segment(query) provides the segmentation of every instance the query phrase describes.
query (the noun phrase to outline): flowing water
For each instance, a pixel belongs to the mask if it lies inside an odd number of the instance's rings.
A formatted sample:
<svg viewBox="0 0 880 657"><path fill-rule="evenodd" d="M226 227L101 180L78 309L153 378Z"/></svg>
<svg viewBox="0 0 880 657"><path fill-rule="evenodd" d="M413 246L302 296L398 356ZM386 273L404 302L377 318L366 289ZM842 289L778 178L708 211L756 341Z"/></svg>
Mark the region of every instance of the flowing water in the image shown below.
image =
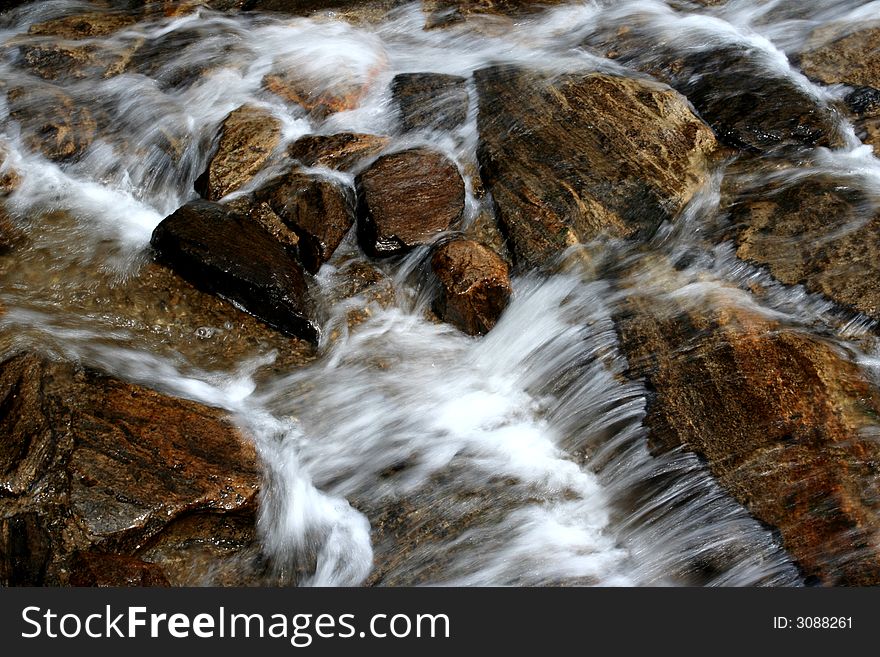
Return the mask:
<svg viewBox="0 0 880 657"><path fill-rule="evenodd" d="M732 0L722 7L655 1L572 4L514 23L490 17L426 32L418 4L405 6L379 24L352 25L329 15L307 18L252 14L227 15L203 9L187 16L145 20L89 42L103 54L124 54L143 41L152 45L137 67L114 77L88 71L47 82L28 72L15 55L31 24L93 7L83 2L39 2L7 14L0 26L0 78L5 88L58 86L97 117L97 137L79 159L60 165L43 158L28 139L37 128L15 120L0 94L0 144L22 180L5 204L25 242L2 258L2 346L6 352L28 347L83 361L123 378L229 410L255 441L267 470L258 529L277 570L303 585L403 584L798 585L803 580L776 538L722 490L697 458L685 453L651 456L642 424L647 396L642 383L627 380L611 317L632 286L668 290L694 304L706 304L719 294L794 327L815 331L852 349L869 369L877 365L868 319L842 317L822 298L774 282L767 274L736 259L731 244L711 240L725 221L718 209L722 167L673 226L664 226L650 245L656 265L632 244L604 244L599 257L567 259L553 275L516 277L512 303L490 334L477 340L430 319L424 279L425 249L396 261L378 263L394 292L392 303L370 304L367 319L349 328L346 318L356 298L329 302L319 352L294 363L285 357L291 341L272 342L271 331L246 345L237 345L234 327L217 312L173 326L153 298L167 294L166 279L144 286L151 231L170 212L196 196L192 185L207 163L213 136L224 116L246 102L266 108L284 123L284 145L305 134L352 130L393 136L389 151L424 143L453 157L463 172L473 171L476 159L476 103L466 124L452 133L399 133L388 86L396 73L431 71L464 75L490 63L515 62L548 71L606 71L643 77L583 45L590 36L637 20L648 59L652 42L672 43L681 53L746 43L769 73L785 76L821 100L840 99L847 89L815 86L788 63L816 27L832 21L855 26L878 13L880 2ZM820 174L833 175L880 201L880 162L841 117L846 146L838 150L816 149L800 165L774 174L793 180ZM368 86L360 107L319 120L261 88L265 74L282 66L299 70L319 89L352 82ZM358 250L352 234L313 282L318 295L333 299L334 276ZM393 509L410 509L410 543L396 544L380 527ZM468 178L467 222L490 207ZM24 110L35 114L48 111L43 99ZM352 175L334 173L350 186Z"/></svg>

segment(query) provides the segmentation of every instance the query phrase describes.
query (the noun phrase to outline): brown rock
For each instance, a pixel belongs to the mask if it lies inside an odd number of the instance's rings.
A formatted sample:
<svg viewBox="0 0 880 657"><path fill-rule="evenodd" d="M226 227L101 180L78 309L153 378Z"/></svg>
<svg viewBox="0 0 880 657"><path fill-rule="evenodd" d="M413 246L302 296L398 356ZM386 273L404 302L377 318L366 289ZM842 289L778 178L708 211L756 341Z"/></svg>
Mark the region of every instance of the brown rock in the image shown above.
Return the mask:
<svg viewBox="0 0 880 657"><path fill-rule="evenodd" d="M322 177L296 172L274 179L255 193L256 200L264 202L297 236L299 257L306 270L315 274L322 264L330 258L354 223L355 219L353 194L335 182Z"/></svg>
<svg viewBox="0 0 880 657"><path fill-rule="evenodd" d="M207 201L196 201L184 205L160 223L153 232L151 242L161 261L198 287L236 303L270 325L288 334L318 343L319 327L313 316L314 308L300 265L288 252L286 248L255 222L225 206Z"/></svg>
<svg viewBox="0 0 880 657"><path fill-rule="evenodd" d="M21 125L25 142L31 150L40 151L47 158L56 161L64 161L78 158L91 144L95 136L96 124L89 110L77 104L75 100L60 89L49 85L17 87L10 90L7 95L10 107L10 117Z"/></svg>
<svg viewBox="0 0 880 657"><path fill-rule="evenodd" d="M788 285L801 284L812 292L821 293L843 306L863 313L875 319L880 319L880 222L880 214L860 192L831 179L815 178L785 186L769 185L744 191L731 203L730 216L737 233L737 257L767 267L776 279Z"/></svg>
<svg viewBox="0 0 880 657"><path fill-rule="evenodd" d="M236 212L253 220L285 247L293 257L299 258L299 236L289 227L283 221L265 201L256 201L252 194L224 204L229 208Z"/></svg>
<svg viewBox="0 0 880 657"><path fill-rule="evenodd" d="M358 164L379 154L388 145L390 138L382 136L356 133L339 133L332 135L307 135L299 139L288 148L288 155L306 167L323 167L345 171L355 168Z"/></svg>
<svg viewBox="0 0 880 657"><path fill-rule="evenodd" d="M409 0L246 0L245 8L254 11L270 11L299 16L306 16L318 13L332 12L333 19L342 19L357 23L368 23L381 21L392 10L411 1Z"/></svg>
<svg viewBox="0 0 880 657"><path fill-rule="evenodd" d="M464 183L455 164L440 153L423 148L416 148L380 157L367 169L356 177L358 200L358 234L361 245L369 255L376 257L399 255L417 246L428 243L459 220L464 210Z"/></svg>
<svg viewBox="0 0 880 657"><path fill-rule="evenodd" d="M140 587L144 586L167 587L169 583L161 567L153 563L146 562L133 557L92 553L80 553L72 559L69 585L80 587Z"/></svg>
<svg viewBox="0 0 880 657"><path fill-rule="evenodd" d="M517 266L532 267L543 265L568 246L601 236L647 238L664 220L672 220L708 178L710 154L716 146L712 131L692 113L685 99L668 88L643 81L597 74L546 77L514 67L493 67L475 72L480 109L478 119L480 138L478 153L483 180L493 195L500 224L509 241Z"/></svg>
<svg viewBox="0 0 880 657"><path fill-rule="evenodd" d="M208 200L216 201L251 181L264 165L281 140L282 127L281 122L265 110L252 106L245 105L230 113L220 126L218 146L205 171L196 183L198 192Z"/></svg>
<svg viewBox="0 0 880 657"><path fill-rule="evenodd" d="M800 66L804 73L811 78L827 84L841 83L853 86L867 86L880 89L880 26L855 31L833 39L829 42L803 53L800 57Z"/></svg>
<svg viewBox="0 0 880 657"><path fill-rule="evenodd" d="M357 107L368 89L368 85L351 82L330 87L291 71L268 74L263 80L263 86L269 91L288 101L299 105L316 118L322 119L336 112L352 110Z"/></svg>
<svg viewBox="0 0 880 657"><path fill-rule="evenodd" d="M224 418L224 413L192 402L175 399L91 371L24 353L0 364L0 491L0 556L0 580L4 584L64 585L69 583L162 584L161 563L153 566L136 562L144 545L159 540L168 527L183 518L235 516L247 518L253 528L260 476L255 449ZM211 536L192 535L193 540L213 540Z"/></svg>
<svg viewBox="0 0 880 657"><path fill-rule="evenodd" d="M513 17L520 17L539 12L550 6L564 4L569 0L422 0L423 12L427 15L426 28L440 27L466 19L473 15L491 15Z"/></svg>
<svg viewBox="0 0 880 657"><path fill-rule="evenodd" d="M391 84L392 97L399 109L401 125L405 131L424 129L441 130L452 130L466 121L469 101L465 78L458 76L433 73L406 73L396 75Z"/></svg>
<svg viewBox="0 0 880 657"><path fill-rule="evenodd" d="M880 479L876 463L880 462L880 447L873 437L880 411L880 397L861 372L839 350L819 340L732 307L687 312L662 306L656 298L632 298L627 303L617 325L632 377L644 378L653 393L646 420L653 450L663 452L680 446L701 456L723 486L761 521L778 529L786 546L807 576L827 585L877 585L880 581L880 551L876 539L880 525Z"/></svg>
<svg viewBox="0 0 880 657"><path fill-rule="evenodd" d="M441 283L441 293L434 305L435 312L443 319L471 335L485 334L492 328L507 305L511 294L511 288L507 264L495 253L478 242L466 239L458 239L446 243L437 250L432 258L432 268Z"/></svg>
<svg viewBox="0 0 880 657"><path fill-rule="evenodd" d="M32 24L28 30L28 34L38 36L51 36L71 40L86 39L107 36L133 24L137 21L137 16L127 12L91 12L80 14L76 14Z"/></svg>

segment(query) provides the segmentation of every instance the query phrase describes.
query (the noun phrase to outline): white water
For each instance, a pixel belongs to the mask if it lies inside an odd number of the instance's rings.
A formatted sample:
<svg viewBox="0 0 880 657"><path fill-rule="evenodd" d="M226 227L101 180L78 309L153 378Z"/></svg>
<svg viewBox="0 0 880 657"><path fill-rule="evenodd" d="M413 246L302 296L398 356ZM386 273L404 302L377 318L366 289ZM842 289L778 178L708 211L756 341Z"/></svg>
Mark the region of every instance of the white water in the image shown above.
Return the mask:
<svg viewBox="0 0 880 657"><path fill-rule="evenodd" d="M78 102L110 115L110 124L79 161L59 166L28 150L16 122L4 120L0 139L23 183L6 203L23 229L53 255L40 272L4 282L0 326L14 347L36 346L164 391L228 409L256 441L267 470L259 524L265 548L283 577L308 564L300 585L358 585L374 575L376 583L675 585L795 585L801 579L776 540L718 487L695 457L685 454L651 457L642 424L647 394L640 383L625 381L611 315L631 284L650 289L650 280L624 281L571 266L546 279L523 277L514 281L514 301L490 335L476 340L424 318L429 295L419 286L425 251L383 266L397 287L397 303L321 347L318 361L266 379L255 375L274 353L205 368L181 348L170 356L153 352L131 331L82 310L75 297L90 287L83 270L122 284L147 260L149 235L162 218L194 196L192 183L204 168L211 138L227 113L248 101L267 108L283 121L285 145L304 134L354 130L395 136L390 151L421 142L443 150L467 172L476 159L475 103L467 124L453 134L396 134L387 83L399 72L432 71L464 75L493 62L515 62L550 71L603 70L642 76L581 46L587 35L636 20L649 39L673 40L682 51L740 42L757 50L769 73L788 76L820 100L839 98L844 90L818 87L789 66L788 58L817 26L833 19L861 23L879 3L816 2L794 16L772 13L790 3L732 0L727 6L690 13L657 1L573 5L513 23L491 19L426 33L417 5L409 6L381 25L356 27L334 20L222 15L209 12L139 24L95 43L118 50L134 39L193 34L188 46L167 48L149 74L129 73L110 78L58 81ZM718 291L787 323L835 334L841 342L864 338L865 320L845 324L823 299L773 283L767 275L735 259L729 245L704 242L716 227L719 175L673 227L665 227L651 245L672 262L688 253L691 263L676 273L679 296L701 304ZM301 70L319 88L352 82L369 86L359 108L318 121L260 88L263 75L281 66ZM851 145L840 153L817 148L806 165L780 174L791 178L832 173L876 199L880 196L880 163L847 126ZM398 556L370 527L390 504L402 501L425 510L420 523L433 531ZM1 42L26 32L28 24L72 11L75 3L55 2L20 11L0 33ZM642 256L627 245L608 245L601 258L613 272ZM38 83L6 56L0 65L7 87ZM350 299L331 309L326 327L343 328ZM47 223L58 210L74 220L71 231L55 231ZM742 290L757 278L770 291L759 303ZM168 83L189 66L208 70L180 85ZM472 219L487 202L473 196L469 180L468 216ZM867 365L875 362L873 344L860 343ZM353 248L351 236L327 270ZM330 286L326 270L314 284Z"/></svg>

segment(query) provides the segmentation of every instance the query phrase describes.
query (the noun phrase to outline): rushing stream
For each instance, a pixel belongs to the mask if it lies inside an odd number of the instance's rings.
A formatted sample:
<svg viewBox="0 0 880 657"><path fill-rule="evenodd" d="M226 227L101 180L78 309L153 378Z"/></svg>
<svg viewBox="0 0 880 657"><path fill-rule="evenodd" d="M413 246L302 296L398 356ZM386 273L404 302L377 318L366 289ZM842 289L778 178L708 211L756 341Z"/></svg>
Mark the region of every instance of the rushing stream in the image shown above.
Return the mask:
<svg viewBox="0 0 880 657"><path fill-rule="evenodd" d="M146 19L91 41L100 52L126 53L136 41L155 43L138 70L107 77L89 70L52 81L97 117L98 135L77 160L54 164L29 145L29 128L10 117L9 102L0 94L0 143L21 181L5 204L28 243L0 258L0 346L5 354L27 347L70 358L157 390L227 409L255 440L267 472L261 503L259 534L279 574L299 584L634 585L800 585L804 580L774 534L721 489L697 457L684 452L653 456L642 423L649 394L640 382L627 380L612 317L631 289L666 291L697 305L719 296L781 322L823 335L856 353L869 372L879 366L867 319L843 317L820 296L775 282L767 273L736 258L730 243L712 238L724 229L719 202L723 164L674 225L662 227L650 245L657 268L630 242L608 242L600 257L570 258L549 277L529 274L514 278L512 302L490 334L478 339L431 320L423 273L427 250L378 264L392 289L391 303L372 303L367 319L348 328L351 297L327 303L317 357L289 363L270 338L234 348L234 331L214 314L207 325L170 327L138 279L150 260L150 233L161 220L195 195L193 184L205 167L216 128L229 113L246 102L266 109L283 122L283 147L305 134L353 131L393 136L388 151L424 143L451 156L464 172L475 170L477 141L475 93L465 125L449 133L397 130L388 84L397 73L430 71L467 76L489 63L510 62L552 72L596 70L645 77L584 43L623 24L639 24L637 37L688 53L728 44L748 44L763 66L823 100L840 100L846 88L815 85L788 63L817 26L832 22L857 24L880 13L880 2L735 0L714 8L686 2L633 1L566 5L513 23L480 16L444 29L424 30L419 3L402 6L380 24L351 25L330 15L299 19L272 14L224 14L204 9L178 17ZM800 166L773 173L783 183L823 173L860 189L872 203L880 202L880 162L841 115L844 148L815 150ZM319 119L267 92L260 81L279 65L299 70L319 89L353 81L369 87L358 108ZM31 24L94 7L85 3L54 0L13 9L0 22L0 84L7 88L47 85L21 65L13 53ZM424 511L424 537L396 555L374 526L392 500ZM358 250L352 233L312 283L331 300L337 274ZM491 209L467 176L466 223ZM34 93L31 113L47 112L47 96ZM253 181L245 193L272 175L272 166ZM639 58L649 63L653 53L647 44ZM332 172L348 186L353 174Z"/></svg>

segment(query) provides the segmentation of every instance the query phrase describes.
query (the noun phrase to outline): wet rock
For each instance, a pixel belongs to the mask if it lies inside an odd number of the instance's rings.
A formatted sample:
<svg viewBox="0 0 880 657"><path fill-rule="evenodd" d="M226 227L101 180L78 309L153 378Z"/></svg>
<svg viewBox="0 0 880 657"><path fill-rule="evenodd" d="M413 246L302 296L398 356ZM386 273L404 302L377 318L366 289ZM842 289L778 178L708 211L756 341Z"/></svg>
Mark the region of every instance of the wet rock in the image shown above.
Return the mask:
<svg viewBox="0 0 880 657"><path fill-rule="evenodd" d="M256 199L266 204L298 237L298 251L300 260L307 271L314 274L331 256L355 222L354 198L352 193L337 182L318 176L295 172L274 179L255 193Z"/></svg>
<svg viewBox="0 0 880 657"><path fill-rule="evenodd" d="M161 222L154 231L151 242L161 261L198 287L234 302L272 326L286 333L314 342L318 340L319 328L313 316L313 306L300 265L283 246L257 224L224 206L206 201L195 201L185 205Z"/></svg>
<svg viewBox="0 0 880 657"><path fill-rule="evenodd" d="M473 15L489 15L513 17L522 17L539 12L548 7L563 4L569 0L422 0L423 11L427 15L426 28L440 27L466 19Z"/></svg>
<svg viewBox="0 0 880 657"><path fill-rule="evenodd" d="M225 69L242 70L249 60L245 50L236 51L237 41L218 34L215 38L206 38L201 23L197 21L173 30L151 34L146 38L138 41L136 50L128 56L124 66L124 72L140 74L153 79L161 92L177 90L190 86L221 66Z"/></svg>
<svg viewBox="0 0 880 657"><path fill-rule="evenodd" d="M323 84L319 81L293 71L283 71L264 76L263 85L267 90L288 101L299 105L317 119L323 119L336 112L348 111L356 108L368 89L367 85L352 81L329 85Z"/></svg>
<svg viewBox="0 0 880 657"><path fill-rule="evenodd" d="M684 98L666 87L639 80L596 74L550 77L508 66L483 69L474 73L479 101L478 127L480 136L478 151L482 178L493 195L500 226L507 237L517 266L529 268L543 265L568 246L602 236L645 239L665 220L672 220L708 178L710 153L717 147L711 130L693 114Z"/></svg>
<svg viewBox="0 0 880 657"><path fill-rule="evenodd" d="M377 156L390 142L389 137L357 133L339 133L331 135L305 135L289 146L288 155L306 167L325 167L345 171L351 170L364 161Z"/></svg>
<svg viewBox="0 0 880 657"><path fill-rule="evenodd" d="M399 109L401 125L405 131L424 129L439 130L453 130L466 121L468 108L468 96L465 77L433 73L406 73L396 75L391 84L392 97Z"/></svg>
<svg viewBox="0 0 880 657"><path fill-rule="evenodd" d="M779 530L785 546L807 576L827 585L877 585L880 580L880 550L875 539L880 528L880 480L877 469L880 449L876 440L880 395L837 347L721 302L715 309L688 310L667 307L655 297L630 297L617 322L632 377L644 378L651 393L646 423L653 451L660 452L682 447L701 456L722 485L758 519Z"/></svg>
<svg viewBox="0 0 880 657"><path fill-rule="evenodd" d="M257 107L245 105L232 112L221 124L217 149L206 170L196 183L197 190L206 199L215 201L240 188L252 180L261 169L281 140L282 127L281 122L267 111Z"/></svg>
<svg viewBox="0 0 880 657"><path fill-rule="evenodd" d="M91 144L95 136L97 125L90 111L76 102L73 98L59 88L48 85L17 87L10 89L7 95L10 108L10 117L21 125L25 143L32 150L41 152L48 159L56 161L65 161L78 158Z"/></svg>
<svg viewBox="0 0 880 657"><path fill-rule="evenodd" d="M170 526L185 519L241 517L254 527L260 474L255 449L224 417L224 412L187 401L176 399L86 369L25 353L7 359L0 367L0 437L0 580L4 584L61 585L71 584L166 585L161 563L143 563L141 552L145 546L160 540ZM193 533L192 541L214 539Z"/></svg>
<svg viewBox="0 0 880 657"><path fill-rule="evenodd" d="M299 258L299 237L274 211L265 201L257 201L252 194L224 204L229 208L236 212L253 220L285 247L293 257Z"/></svg>
<svg viewBox="0 0 880 657"><path fill-rule="evenodd" d="M122 586L135 587L149 586L158 587L168 587L169 583L161 567L154 563L149 563L133 557L92 553L81 553L74 557L71 562L69 585L80 587L118 587Z"/></svg>
<svg viewBox="0 0 880 657"><path fill-rule="evenodd" d="M799 61L801 69L808 77L826 84L835 84L839 83L855 86L867 86L880 90L880 27L873 27L838 36L831 41L802 53Z"/></svg>
<svg viewBox="0 0 880 657"><path fill-rule="evenodd" d="M358 200L358 237L363 248L370 256L379 257L399 255L417 246L430 243L436 236L450 228L462 215L464 208L464 183L455 164L440 153L424 148L415 148L380 157L367 169L356 177Z"/></svg>
<svg viewBox="0 0 880 657"><path fill-rule="evenodd" d="M332 12L333 18L348 20L355 23L367 23L380 21L392 10L411 1L409 0L245 0L245 9L256 11L270 11L299 16L306 16L314 14Z"/></svg>
<svg viewBox="0 0 880 657"><path fill-rule="evenodd" d="M127 12L91 12L87 13L70 15L32 24L28 30L28 34L36 36L51 36L69 40L87 39L107 36L133 24L137 21L137 16Z"/></svg>
<svg viewBox="0 0 880 657"><path fill-rule="evenodd" d="M441 283L441 293L434 305L435 312L443 319L471 335L482 335L492 329L508 303L511 293L508 265L498 255L480 243L466 239L456 239L441 246L432 257L432 269Z"/></svg>
<svg viewBox="0 0 880 657"><path fill-rule="evenodd" d="M779 70L779 63L761 50L740 45L714 46L709 49L694 50L685 55L661 35L657 35L650 23L643 25L636 22L600 36L587 39L597 50L627 66L647 73L675 88L691 102L699 114L715 131L720 141L729 146L754 153L762 153L812 146L839 147L845 143L838 126L839 117L835 108L809 94L793 77Z"/></svg>
<svg viewBox="0 0 880 657"><path fill-rule="evenodd" d="M880 153L880 89L869 87L858 87L844 97L848 107L857 117L855 124L856 133L862 140L866 144L873 146L875 154Z"/></svg>
<svg viewBox="0 0 880 657"><path fill-rule="evenodd" d="M812 292L821 293L841 305L880 320L880 243L876 237L880 232L880 212L858 191L829 178L814 178L784 186L769 184L756 189L745 189L730 202L729 214L736 233L737 257L766 267L777 280L789 285L800 284Z"/></svg>

